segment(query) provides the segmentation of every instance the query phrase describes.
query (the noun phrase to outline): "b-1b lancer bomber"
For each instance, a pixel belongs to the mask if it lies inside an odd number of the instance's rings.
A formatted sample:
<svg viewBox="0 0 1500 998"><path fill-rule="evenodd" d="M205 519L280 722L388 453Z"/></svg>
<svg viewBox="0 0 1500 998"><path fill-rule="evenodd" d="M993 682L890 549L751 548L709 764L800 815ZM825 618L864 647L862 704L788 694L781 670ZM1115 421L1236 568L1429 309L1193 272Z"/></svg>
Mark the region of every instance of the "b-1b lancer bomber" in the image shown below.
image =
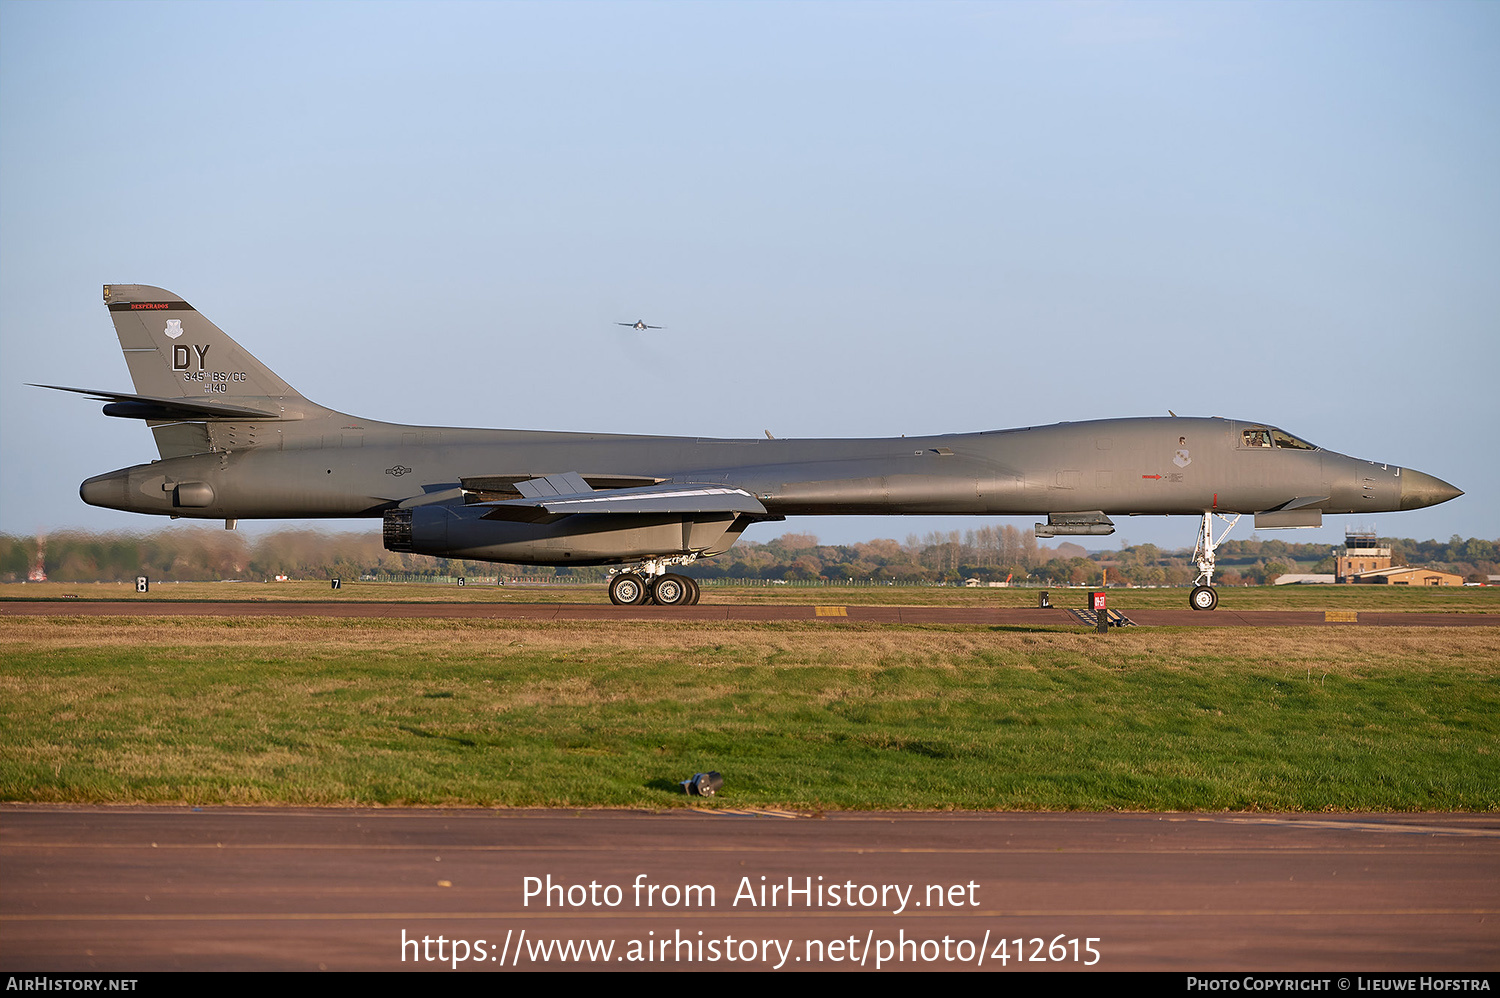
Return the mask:
<svg viewBox="0 0 1500 998"><path fill-rule="evenodd" d="M177 295L148 285L106 285L103 293L134 383L135 393L62 388L106 401L104 414L144 420L155 436L161 459L86 479L79 490L85 503L127 511L208 519L381 517L387 549L447 557L555 566L618 565L609 593L615 604L696 602L697 584L668 569L726 552L749 524L799 515L912 514L1035 515L1037 537L1110 534L1119 515L1186 515L1200 519L1192 607L1211 611L1219 602L1213 583L1216 547L1242 515L1252 515L1257 528L1319 526L1325 513L1362 514L1427 507L1459 496L1460 490L1425 473L1330 452L1269 424L1221 418L1122 418L960 434L876 439L725 439L415 426L379 422L335 412L306 399ZM1227 525L1214 537L1215 518Z"/></svg>

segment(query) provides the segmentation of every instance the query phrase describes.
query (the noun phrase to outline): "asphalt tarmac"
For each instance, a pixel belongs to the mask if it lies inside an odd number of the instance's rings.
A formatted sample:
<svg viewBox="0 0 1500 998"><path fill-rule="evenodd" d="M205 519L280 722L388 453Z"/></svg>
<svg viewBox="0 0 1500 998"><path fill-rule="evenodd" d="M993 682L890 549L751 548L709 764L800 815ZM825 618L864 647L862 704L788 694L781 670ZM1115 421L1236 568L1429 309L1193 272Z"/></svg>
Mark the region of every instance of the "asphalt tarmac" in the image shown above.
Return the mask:
<svg viewBox="0 0 1500 998"><path fill-rule="evenodd" d="M819 815L764 811L630 811L113 808L0 806L0 966L9 971L314 970L807 970L1483 971L1500 963L1500 814L1263 815L1233 814L840 813Z"/></svg>
<svg viewBox="0 0 1500 998"><path fill-rule="evenodd" d="M605 620L710 621L779 621L806 620L920 624L940 623L1003 626L1075 626L1092 628L1066 608L998 608L925 606L703 605L683 607L617 606L606 603L574 604L548 603L450 603L298 601L53 601L0 601L0 616L293 616L570 621ZM1319 611L1284 610L1238 611L1221 607L1208 613L1185 608L1132 610L1128 615L1133 624L1148 626L1463 626L1500 626L1500 614Z"/></svg>

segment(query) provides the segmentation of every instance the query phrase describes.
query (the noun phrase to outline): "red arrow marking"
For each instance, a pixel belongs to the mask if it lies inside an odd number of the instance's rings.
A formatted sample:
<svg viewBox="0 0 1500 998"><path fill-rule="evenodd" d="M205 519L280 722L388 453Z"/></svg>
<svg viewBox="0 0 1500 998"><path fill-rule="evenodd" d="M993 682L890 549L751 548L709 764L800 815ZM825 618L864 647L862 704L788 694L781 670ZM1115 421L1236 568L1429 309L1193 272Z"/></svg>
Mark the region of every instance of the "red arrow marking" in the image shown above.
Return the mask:
<svg viewBox="0 0 1500 998"><path fill-rule="evenodd" d="M1156 475L1142 475L1141 477L1144 479L1155 479L1160 480L1163 476L1158 474Z"/></svg>

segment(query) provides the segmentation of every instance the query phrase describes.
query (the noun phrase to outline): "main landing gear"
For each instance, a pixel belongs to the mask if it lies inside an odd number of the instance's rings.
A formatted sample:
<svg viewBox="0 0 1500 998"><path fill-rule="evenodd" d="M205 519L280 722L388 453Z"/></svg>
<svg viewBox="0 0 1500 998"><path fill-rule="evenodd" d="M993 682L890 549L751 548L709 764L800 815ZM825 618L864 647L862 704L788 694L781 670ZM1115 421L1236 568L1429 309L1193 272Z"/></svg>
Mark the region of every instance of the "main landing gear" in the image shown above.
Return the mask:
<svg viewBox="0 0 1500 998"><path fill-rule="evenodd" d="M650 603L665 606L695 605L699 602L700 588L692 578L678 574L665 572L666 565L682 563L696 558L652 559L612 577L609 584L609 596L614 605L638 605Z"/></svg>
<svg viewBox="0 0 1500 998"><path fill-rule="evenodd" d="M1194 553L1194 558L1200 571L1190 596L1190 606L1195 610L1212 611L1218 604L1218 595L1212 584L1216 548L1239 521L1241 515L1237 514L1231 519L1222 514L1207 511L1203 513L1202 523ZM1212 534L1212 519L1216 515L1227 524L1216 541Z"/></svg>

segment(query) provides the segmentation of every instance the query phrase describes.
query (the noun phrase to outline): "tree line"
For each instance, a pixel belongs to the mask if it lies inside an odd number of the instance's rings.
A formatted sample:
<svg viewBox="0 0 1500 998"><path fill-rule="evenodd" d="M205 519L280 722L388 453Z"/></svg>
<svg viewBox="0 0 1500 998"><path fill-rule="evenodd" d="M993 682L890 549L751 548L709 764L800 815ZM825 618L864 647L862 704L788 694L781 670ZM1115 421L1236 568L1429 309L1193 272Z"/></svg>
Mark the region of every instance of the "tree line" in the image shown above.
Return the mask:
<svg viewBox="0 0 1500 998"><path fill-rule="evenodd" d="M46 577L64 582L129 581L141 574L160 581L270 580L281 575L299 579L358 578L365 576L561 576L603 580L609 569L581 567L556 569L432 557L385 550L379 532L331 533L314 530L285 530L254 536L214 529L179 527L143 533L95 533L62 531L41 537L0 536L0 582L25 581L41 549ZM847 581L958 582L969 579L1053 585L1119 582L1137 585L1187 585L1198 574L1189 549L1163 550L1150 543L1091 553L1066 540L1052 547L1040 545L1033 532L1006 525L863 542L840 545L823 544L812 534L789 533L763 543L742 541L724 555L696 563L683 570L696 577ZM1226 542L1219 548L1217 580L1227 585L1268 583L1287 571L1333 573L1336 544L1302 544L1254 539ZM1454 536L1446 542L1389 538L1380 542L1392 549L1393 563L1441 568L1477 582L1500 572L1500 541Z"/></svg>

